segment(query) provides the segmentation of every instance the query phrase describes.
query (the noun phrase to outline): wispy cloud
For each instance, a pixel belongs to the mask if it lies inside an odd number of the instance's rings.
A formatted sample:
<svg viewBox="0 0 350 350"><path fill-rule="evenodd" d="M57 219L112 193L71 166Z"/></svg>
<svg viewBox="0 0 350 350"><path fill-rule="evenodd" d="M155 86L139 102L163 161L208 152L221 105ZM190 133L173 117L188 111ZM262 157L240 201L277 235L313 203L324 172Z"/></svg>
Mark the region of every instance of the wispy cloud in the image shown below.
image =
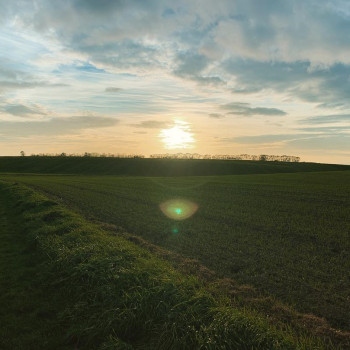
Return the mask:
<svg viewBox="0 0 350 350"><path fill-rule="evenodd" d="M208 115L210 118L219 119L226 117L222 114L218 113L211 113Z"/></svg>
<svg viewBox="0 0 350 350"><path fill-rule="evenodd" d="M303 131L309 132L328 133L342 133L350 131L350 125L348 126L336 126L318 127L310 127L298 128L298 130Z"/></svg>
<svg viewBox="0 0 350 350"><path fill-rule="evenodd" d="M320 124L339 123L343 123L345 122L350 123L350 114L337 114L335 115L331 115L315 116L307 118L300 120L300 123L316 124Z"/></svg>
<svg viewBox="0 0 350 350"><path fill-rule="evenodd" d="M293 152L299 152L302 150L322 150L333 151L346 149L350 143L350 134L338 134L334 135L334 133L330 131L324 130L324 132L320 134L312 133L279 134L248 136L244 136L222 139L223 142L233 142L238 144L260 146L272 146L275 144L285 151Z"/></svg>
<svg viewBox="0 0 350 350"><path fill-rule="evenodd" d="M13 105L8 105L2 109L8 113L16 116L25 117L33 115L45 115L47 114L40 109L41 108L35 107L28 107L24 105L20 104L11 104Z"/></svg>
<svg viewBox="0 0 350 350"><path fill-rule="evenodd" d="M177 55L177 66L173 73L177 76L194 81L198 83L210 85L222 85L226 83L218 76L214 74L208 68L210 61L207 56L190 51L187 52L182 52Z"/></svg>
<svg viewBox="0 0 350 350"><path fill-rule="evenodd" d="M15 69L11 67L14 64L9 64L8 62L4 63L0 56L0 92L8 90L25 89L45 87L46 88L65 87L69 85L65 83L59 83L50 81L46 81L35 75L23 71L18 69Z"/></svg>
<svg viewBox="0 0 350 350"><path fill-rule="evenodd" d="M348 77L350 74L350 63L337 63L326 65L313 66L310 61L283 62L267 61L260 61L251 59L245 60L235 58L222 61L222 67L226 72L235 76L236 82L236 86L231 90L235 93L244 93L249 94L268 90L277 93L282 92L292 97L308 102L317 103L321 108L329 106L350 107L348 97L350 93L350 87L348 83Z"/></svg>
<svg viewBox="0 0 350 350"><path fill-rule="evenodd" d="M39 121L12 122L10 121L0 121L0 134L7 137L12 136L13 138L20 137L38 135L42 136L59 135L69 135L77 133L82 130L115 126L119 121L113 118L93 116L74 116L72 117L57 117Z"/></svg>
<svg viewBox="0 0 350 350"><path fill-rule="evenodd" d="M228 114L242 115L247 116L261 115L274 116L283 116L287 114L285 111L276 108L256 107L251 107L250 104L246 103L236 102L231 103L225 104L221 106L221 109L227 111Z"/></svg>
<svg viewBox="0 0 350 350"><path fill-rule="evenodd" d="M313 137L311 138L315 137L315 134L305 134L299 133L297 134L269 134L265 135L245 136L241 136L229 138L224 139L224 141L229 142L233 142L245 144L265 144L277 142L285 142L299 139L303 139Z"/></svg>
<svg viewBox="0 0 350 350"><path fill-rule="evenodd" d="M169 122L162 121L156 120L146 120L139 123L131 124L128 125L137 128L156 129L158 129L166 127L169 125Z"/></svg>
<svg viewBox="0 0 350 350"><path fill-rule="evenodd" d="M121 91L122 89L123 88L113 87L106 87L105 90L105 92L113 93L117 93Z"/></svg>

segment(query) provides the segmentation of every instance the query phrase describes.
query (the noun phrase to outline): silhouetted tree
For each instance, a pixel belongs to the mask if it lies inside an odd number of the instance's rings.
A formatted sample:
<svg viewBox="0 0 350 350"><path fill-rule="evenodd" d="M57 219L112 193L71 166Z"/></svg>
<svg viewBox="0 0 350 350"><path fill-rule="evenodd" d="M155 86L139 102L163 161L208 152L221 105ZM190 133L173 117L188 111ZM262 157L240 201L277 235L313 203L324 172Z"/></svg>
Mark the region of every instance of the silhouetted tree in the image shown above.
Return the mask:
<svg viewBox="0 0 350 350"><path fill-rule="evenodd" d="M154 154L150 155L150 158L167 159L204 159L227 160L246 160L259 161L263 161L294 162L300 162L300 157L284 155L280 156L281 155L248 155L250 154L231 155L227 154L223 155L201 155L197 153L179 153L171 154L168 153L164 154Z"/></svg>

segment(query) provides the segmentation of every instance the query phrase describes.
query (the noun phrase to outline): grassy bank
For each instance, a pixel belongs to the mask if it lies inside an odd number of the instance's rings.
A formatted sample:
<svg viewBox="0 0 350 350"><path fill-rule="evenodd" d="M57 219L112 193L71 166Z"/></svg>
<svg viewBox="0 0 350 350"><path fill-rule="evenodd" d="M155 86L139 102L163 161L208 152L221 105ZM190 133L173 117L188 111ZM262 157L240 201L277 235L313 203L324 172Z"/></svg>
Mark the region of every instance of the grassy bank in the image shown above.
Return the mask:
<svg viewBox="0 0 350 350"><path fill-rule="evenodd" d="M231 307L228 299L223 296L214 298L195 277L186 276L176 271L167 263L121 237L105 232L46 197L20 185L0 182L2 216L7 218L1 229L2 245L9 244L9 275L18 273L18 245L10 243L13 238L8 232L15 230L16 235L22 235L21 256L25 259L34 259L33 269L36 277L22 285L6 279L2 281L14 298L21 299L17 292L27 286L33 310L43 308L43 314L50 308L48 329L54 324L56 328L56 335L50 338L51 344L58 343L52 348L97 349L240 349L323 349L322 343L303 337L298 338L290 331L278 331L263 318L248 310L238 310ZM16 337L19 347L8 346L3 349L30 349L23 338L23 329L9 327L2 339L3 344L13 345ZM24 312L22 318L27 328L30 323L31 316ZM43 327L37 322L32 325L40 333ZM45 298L53 303L45 307ZM6 301L3 297L1 308L5 308ZM43 337L37 340L40 348ZM7 315L10 324L13 315Z"/></svg>
<svg viewBox="0 0 350 350"><path fill-rule="evenodd" d="M254 161L216 160L182 160L160 159L133 159L111 158L77 157L0 157L0 173L23 173L58 174L104 175L143 176L191 176L214 175L253 174L286 173L343 170L349 170L350 166L342 165L310 163L268 162Z"/></svg>
<svg viewBox="0 0 350 350"><path fill-rule="evenodd" d="M4 195L3 187L1 187L0 194L0 308L0 349L5 350L37 350L58 349L67 350L72 348L63 346L61 340L64 336L65 328L58 322L57 315L64 302L56 295L47 293L48 282L43 277L46 270L43 264L45 260L34 248L34 243L28 236L23 233L23 227L18 225L18 217L8 207L8 197Z"/></svg>
<svg viewBox="0 0 350 350"><path fill-rule="evenodd" d="M123 227L128 232L142 237L146 240L191 259L198 259L200 263L213 270L221 277L229 277L243 284L249 284L304 313L310 313L326 319L334 328L350 331L349 315L350 279L348 272L350 268L349 224L348 215L350 208L350 172L314 173L234 176L225 177L141 178L59 176L36 176L16 177L16 181L24 182L57 198L89 218ZM159 204L173 198L185 198L197 204L199 208L194 216L184 221L169 220L159 209Z"/></svg>

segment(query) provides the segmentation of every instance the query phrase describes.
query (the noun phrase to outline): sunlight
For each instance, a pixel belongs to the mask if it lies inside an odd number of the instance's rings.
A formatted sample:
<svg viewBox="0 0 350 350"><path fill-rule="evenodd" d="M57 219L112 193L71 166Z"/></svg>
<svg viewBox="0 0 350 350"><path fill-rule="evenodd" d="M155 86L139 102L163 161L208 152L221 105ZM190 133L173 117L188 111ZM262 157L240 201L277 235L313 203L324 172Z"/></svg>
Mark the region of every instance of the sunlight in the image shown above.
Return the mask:
<svg viewBox="0 0 350 350"><path fill-rule="evenodd" d="M173 127L166 129L162 130L159 136L162 140L165 145L165 148L169 149L184 148L192 148L195 141L189 125L187 122L176 120Z"/></svg>

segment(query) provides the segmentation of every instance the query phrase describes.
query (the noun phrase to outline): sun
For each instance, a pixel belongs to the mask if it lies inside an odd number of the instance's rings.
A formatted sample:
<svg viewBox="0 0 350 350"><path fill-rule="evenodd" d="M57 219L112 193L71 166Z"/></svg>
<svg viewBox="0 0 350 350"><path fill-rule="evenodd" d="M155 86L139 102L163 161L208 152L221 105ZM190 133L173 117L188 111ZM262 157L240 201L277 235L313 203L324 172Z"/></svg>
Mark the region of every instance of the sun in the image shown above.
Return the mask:
<svg viewBox="0 0 350 350"><path fill-rule="evenodd" d="M166 129L161 130L160 137L165 145L165 148L171 149L175 149L192 148L195 140L191 131L190 126L187 122L176 120L173 127Z"/></svg>

